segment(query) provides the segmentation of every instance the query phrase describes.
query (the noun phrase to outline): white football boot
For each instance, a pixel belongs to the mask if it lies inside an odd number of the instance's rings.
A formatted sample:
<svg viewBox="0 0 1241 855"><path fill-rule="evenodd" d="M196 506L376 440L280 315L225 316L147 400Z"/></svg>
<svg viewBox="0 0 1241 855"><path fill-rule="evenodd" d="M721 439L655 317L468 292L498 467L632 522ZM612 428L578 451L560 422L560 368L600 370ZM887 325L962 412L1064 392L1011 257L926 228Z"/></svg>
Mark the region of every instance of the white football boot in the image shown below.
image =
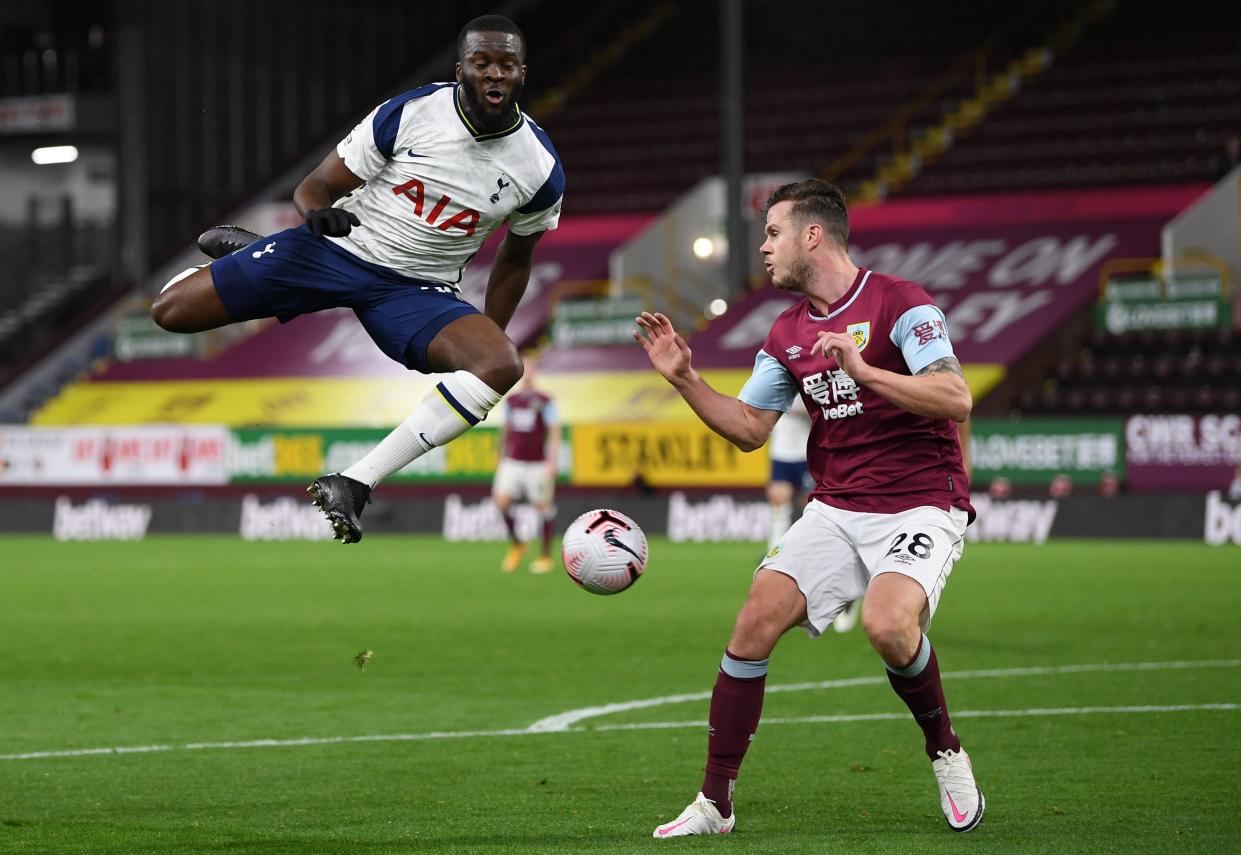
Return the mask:
<svg viewBox="0 0 1241 855"><path fill-rule="evenodd" d="M938 758L933 761L933 769L938 785L942 809L950 827L956 832L968 832L975 828L982 819L985 808L985 799L977 787L969 758L964 750L956 751L938 751Z"/></svg>
<svg viewBox="0 0 1241 855"><path fill-rule="evenodd" d="M733 832L736 821L735 811L728 819L723 819L714 803L699 792L694 800L674 821L657 827L653 833L653 838L660 839L674 837L696 835L725 834Z"/></svg>

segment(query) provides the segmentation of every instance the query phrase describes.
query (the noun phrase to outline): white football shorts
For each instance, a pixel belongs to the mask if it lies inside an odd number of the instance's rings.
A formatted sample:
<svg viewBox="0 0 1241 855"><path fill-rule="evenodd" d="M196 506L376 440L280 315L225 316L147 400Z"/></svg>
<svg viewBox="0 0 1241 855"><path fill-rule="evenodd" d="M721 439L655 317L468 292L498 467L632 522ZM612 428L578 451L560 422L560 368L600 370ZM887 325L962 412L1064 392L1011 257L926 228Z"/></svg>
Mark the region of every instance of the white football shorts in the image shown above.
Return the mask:
<svg viewBox="0 0 1241 855"><path fill-rule="evenodd" d="M821 634L848 604L864 596L872 578L883 573L899 573L917 581L926 593L929 606L926 625L934 612L950 572L962 553L968 514L956 507L947 511L925 505L895 514L864 513L842 510L813 499L799 518L760 563L759 569L770 568L792 577L807 600L807 619L801 625L812 638Z"/></svg>
<svg viewBox="0 0 1241 855"><path fill-rule="evenodd" d="M493 483L493 495L504 495L516 502L526 501L538 505L550 505L554 495L554 480L549 470L549 464L545 461L520 461L502 457L498 465Z"/></svg>

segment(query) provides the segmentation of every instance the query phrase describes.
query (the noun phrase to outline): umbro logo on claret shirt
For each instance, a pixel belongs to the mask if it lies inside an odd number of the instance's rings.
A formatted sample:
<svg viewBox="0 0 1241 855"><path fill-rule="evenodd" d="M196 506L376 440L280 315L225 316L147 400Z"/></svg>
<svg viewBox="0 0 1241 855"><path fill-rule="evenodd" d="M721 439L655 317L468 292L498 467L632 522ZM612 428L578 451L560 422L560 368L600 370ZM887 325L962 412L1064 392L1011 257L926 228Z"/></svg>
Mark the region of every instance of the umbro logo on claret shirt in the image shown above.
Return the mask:
<svg viewBox="0 0 1241 855"><path fill-rule="evenodd" d="M786 351L790 359L794 359L799 358L802 347L795 345L794 346L787 348Z"/></svg>

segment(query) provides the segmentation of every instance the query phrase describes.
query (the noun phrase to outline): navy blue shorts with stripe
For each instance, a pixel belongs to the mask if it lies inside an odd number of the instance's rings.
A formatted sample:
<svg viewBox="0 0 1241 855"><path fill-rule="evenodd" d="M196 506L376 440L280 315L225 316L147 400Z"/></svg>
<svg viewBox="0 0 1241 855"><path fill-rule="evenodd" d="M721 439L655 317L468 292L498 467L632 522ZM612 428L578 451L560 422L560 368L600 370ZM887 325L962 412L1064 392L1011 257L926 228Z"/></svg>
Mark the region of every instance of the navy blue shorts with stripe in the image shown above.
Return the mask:
<svg viewBox="0 0 1241 855"><path fill-rule="evenodd" d="M388 357L414 370L429 374L426 351L435 335L453 319L479 311L447 286L430 281L413 279L359 258L324 238L315 237L304 225L264 237L242 250L214 261L210 268L218 296L235 322L275 316L282 324L300 315L338 307L351 307L371 338Z"/></svg>

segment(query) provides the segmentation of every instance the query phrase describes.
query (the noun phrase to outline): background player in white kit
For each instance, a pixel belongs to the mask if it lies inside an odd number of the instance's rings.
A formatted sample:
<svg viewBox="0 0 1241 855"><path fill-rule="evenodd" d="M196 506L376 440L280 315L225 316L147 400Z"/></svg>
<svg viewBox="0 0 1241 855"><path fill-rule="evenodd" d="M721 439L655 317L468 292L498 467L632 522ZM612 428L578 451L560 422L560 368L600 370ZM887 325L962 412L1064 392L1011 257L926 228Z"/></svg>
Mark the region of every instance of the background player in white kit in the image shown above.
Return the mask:
<svg viewBox="0 0 1241 855"><path fill-rule="evenodd" d="M528 284L534 248L542 234L558 225L565 182L560 161L546 134L516 104L526 76L524 35L509 19L488 14L467 23L458 36L456 82L423 86L378 105L296 188L293 201L305 220L303 226L261 238L238 227L219 227L200 236L199 246L217 261L174 278L152 304L155 323L172 332L196 333L243 320L275 316L283 323L303 313L349 306L384 354L415 371L446 374L406 420L352 467L318 478L308 489L343 543L361 539L360 515L375 484L436 446L446 444L483 419L522 375L521 357L504 332ZM508 232L493 264L481 313L456 292L462 270L491 232L507 222Z"/></svg>
<svg viewBox="0 0 1241 855"><path fill-rule="evenodd" d="M736 823L733 805L734 782L759 723L770 654L785 631L800 625L814 638L852 601L866 594L861 623L885 666L889 681L921 729L946 820L954 831L970 831L986 809L969 760L951 724L935 653L925 633L953 565L962 552L966 525L973 516L956 428L971 413L972 397L950 345L943 315L923 289L912 282L857 268L848 255L848 216L843 193L825 181L812 179L778 188L768 200L764 260L775 286L805 296L777 319L757 357L753 374L736 399L714 391L692 367L691 351L664 315L643 313L636 334L658 372L668 380L707 425L746 452L761 447L795 395L800 395L813 419L807 457L817 485L805 512L756 570L749 596L739 613L718 672L709 710L708 760L700 793L677 818L654 829L655 838L732 832Z"/></svg>
<svg viewBox="0 0 1241 855"><path fill-rule="evenodd" d="M813 486L806 459L806 450L811 424L809 415L800 401L795 401L790 410L779 418L772 429L769 441L771 471L766 493L771 512L771 523L767 545L769 550L777 544L791 525L794 517L794 504L808 496Z"/></svg>
<svg viewBox="0 0 1241 855"><path fill-rule="evenodd" d="M519 537L512 509L514 502L528 501L534 506L540 525L540 553L530 565L530 572L538 574L548 573L554 568L551 553L555 515L553 503L561 440L560 416L551 396L536 387L537 357L530 355L525 358L525 373L517 389L507 395L504 402L504 423L501 455L493 483L493 499L503 518L511 545L500 567L508 574L516 571L528 547Z"/></svg>

